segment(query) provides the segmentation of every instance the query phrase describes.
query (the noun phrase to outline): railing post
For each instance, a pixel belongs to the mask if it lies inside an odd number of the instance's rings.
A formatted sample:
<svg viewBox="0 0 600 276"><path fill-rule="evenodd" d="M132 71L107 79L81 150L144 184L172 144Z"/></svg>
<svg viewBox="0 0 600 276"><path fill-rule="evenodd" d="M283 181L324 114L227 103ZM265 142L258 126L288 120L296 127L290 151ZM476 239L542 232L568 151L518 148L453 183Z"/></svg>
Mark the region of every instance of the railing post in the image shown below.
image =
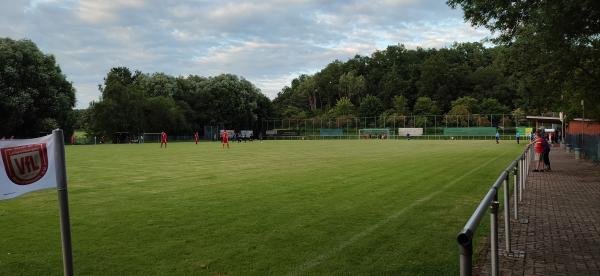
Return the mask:
<svg viewBox="0 0 600 276"><path fill-rule="evenodd" d="M460 247L460 275L463 276L471 276L472 274L472 260L473 248L472 241L470 241L466 244L461 244Z"/></svg>
<svg viewBox="0 0 600 276"><path fill-rule="evenodd" d="M526 183L528 176L527 171L528 173L529 165L529 161L531 156L530 155L528 151L525 154L524 159L525 167L524 165L523 176L523 190L527 189L526 188Z"/></svg>
<svg viewBox="0 0 600 276"><path fill-rule="evenodd" d="M493 276L498 276L499 274L498 237L498 211L499 203L497 200L497 192L494 197L494 201L490 204L491 212L490 218L491 238L491 269L492 267L491 274Z"/></svg>
<svg viewBox="0 0 600 276"><path fill-rule="evenodd" d="M518 203L519 183L520 179L519 176L520 168L519 163L521 162L517 162L515 167L513 170L514 177L514 181L513 185L514 187L513 191L514 195L514 219L518 221Z"/></svg>
<svg viewBox="0 0 600 276"><path fill-rule="evenodd" d="M531 153L531 146L526 152L526 161L525 159L526 164L524 172L523 190L525 190L527 185L526 182L528 178L528 174L530 166L532 156L534 156L535 155ZM541 156L540 157L541 159Z"/></svg>
<svg viewBox="0 0 600 276"><path fill-rule="evenodd" d="M521 156L519 161L520 175L519 180L520 178L519 189L519 193L518 191L519 198L519 202L523 201L522 200L522 195L524 179L524 171L525 165L524 156Z"/></svg>
<svg viewBox="0 0 600 276"><path fill-rule="evenodd" d="M508 170L504 182L504 214L505 236L505 248L506 254L510 253L511 252L510 231L510 209L509 182L510 173Z"/></svg>

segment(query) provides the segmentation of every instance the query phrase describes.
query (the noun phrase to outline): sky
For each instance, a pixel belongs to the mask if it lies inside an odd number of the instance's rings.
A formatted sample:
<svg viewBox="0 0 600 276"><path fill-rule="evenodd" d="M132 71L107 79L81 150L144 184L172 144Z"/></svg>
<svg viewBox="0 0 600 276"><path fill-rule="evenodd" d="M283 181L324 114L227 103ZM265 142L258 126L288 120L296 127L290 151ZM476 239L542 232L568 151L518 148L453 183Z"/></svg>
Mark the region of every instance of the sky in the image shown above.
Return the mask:
<svg viewBox="0 0 600 276"><path fill-rule="evenodd" d="M249 80L272 100L285 85L301 74L314 74L336 59L344 61L357 55L369 55L390 45L404 44L408 49L449 47L455 42L473 42L492 37L488 30L473 27L464 22L462 10L453 10L445 4L445 0L368 0L359 1L271 0L250 1L210 0L183 1L97 0L0 0L0 37L33 40L44 53L54 55L63 72L76 89L77 108L87 108L90 101L99 100L98 86L111 68L121 66L147 73L162 72L175 76L199 75L213 76L225 73L235 74Z"/></svg>

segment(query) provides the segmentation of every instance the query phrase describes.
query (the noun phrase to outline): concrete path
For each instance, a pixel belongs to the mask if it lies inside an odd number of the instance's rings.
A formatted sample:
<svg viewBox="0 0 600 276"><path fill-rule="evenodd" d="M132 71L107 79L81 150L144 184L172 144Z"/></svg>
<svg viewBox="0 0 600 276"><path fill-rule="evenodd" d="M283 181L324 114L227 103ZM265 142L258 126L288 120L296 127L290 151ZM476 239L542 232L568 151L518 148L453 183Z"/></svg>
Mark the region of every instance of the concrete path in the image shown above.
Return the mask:
<svg viewBox="0 0 600 276"><path fill-rule="evenodd" d="M600 275L600 166L586 160L575 160L573 155L554 147L550 155L553 172L530 172L523 198L519 211L519 219L526 218L528 223L512 220L512 250L525 251L523 256L508 256L504 250L503 218L499 220L500 228L500 238L499 242L501 275ZM478 262L476 274L489 275L490 268L489 250L482 252L482 259Z"/></svg>

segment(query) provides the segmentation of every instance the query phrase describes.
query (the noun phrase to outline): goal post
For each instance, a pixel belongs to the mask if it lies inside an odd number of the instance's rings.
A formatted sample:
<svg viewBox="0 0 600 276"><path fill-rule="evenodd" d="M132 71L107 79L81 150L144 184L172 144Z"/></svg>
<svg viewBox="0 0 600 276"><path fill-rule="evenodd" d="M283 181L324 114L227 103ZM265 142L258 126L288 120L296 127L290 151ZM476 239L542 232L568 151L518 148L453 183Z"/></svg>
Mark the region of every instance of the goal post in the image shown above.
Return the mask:
<svg viewBox="0 0 600 276"><path fill-rule="evenodd" d="M386 139L390 137L390 130L387 128L365 128L363 129L359 129L358 134L359 132L359 139Z"/></svg>

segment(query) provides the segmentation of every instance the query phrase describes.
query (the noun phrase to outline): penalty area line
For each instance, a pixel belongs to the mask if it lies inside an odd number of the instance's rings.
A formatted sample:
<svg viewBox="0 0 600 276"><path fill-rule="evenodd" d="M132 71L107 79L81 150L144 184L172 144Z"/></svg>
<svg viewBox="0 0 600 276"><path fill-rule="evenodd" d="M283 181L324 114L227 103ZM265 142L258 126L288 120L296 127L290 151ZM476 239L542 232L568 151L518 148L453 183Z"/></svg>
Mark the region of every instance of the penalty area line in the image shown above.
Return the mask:
<svg viewBox="0 0 600 276"><path fill-rule="evenodd" d="M360 239L370 234L380 227L388 224L402 215L408 210L422 203L426 202L452 186L466 177L491 163L504 155L502 154L492 159L491 159L477 167L472 169L461 176L446 184L436 191L422 198L413 201L412 203L393 214L375 224L368 227L362 231L354 235L349 239L341 243L327 252L307 261L288 274L289 275L299 275L312 268L319 265L327 259L336 254Z"/></svg>

